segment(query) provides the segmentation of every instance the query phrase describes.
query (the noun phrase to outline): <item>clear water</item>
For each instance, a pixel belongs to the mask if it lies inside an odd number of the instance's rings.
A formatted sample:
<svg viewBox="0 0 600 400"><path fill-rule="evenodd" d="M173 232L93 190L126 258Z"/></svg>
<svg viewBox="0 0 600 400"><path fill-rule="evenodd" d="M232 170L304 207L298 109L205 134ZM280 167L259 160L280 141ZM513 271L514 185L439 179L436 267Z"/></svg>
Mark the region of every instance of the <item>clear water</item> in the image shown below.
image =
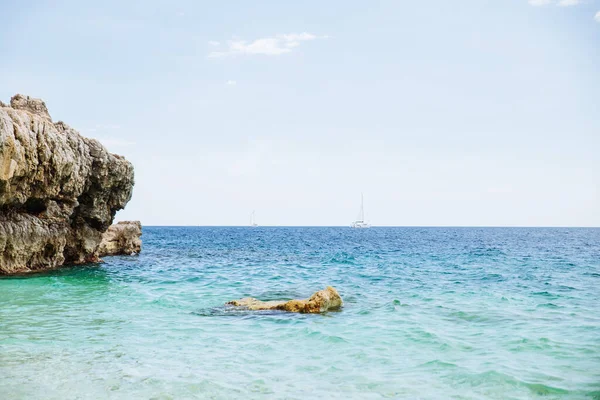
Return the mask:
<svg viewBox="0 0 600 400"><path fill-rule="evenodd" d="M600 399L600 229L420 228L374 228L366 231L343 228L145 228L143 253L138 257L112 257L100 266L75 267L33 276L0 279L0 398L5 399L241 399L264 398L309 399L319 398L492 399ZM314 315L235 311L222 306L228 300L251 295L265 300L305 297L329 284L337 288L346 302L343 311Z"/></svg>

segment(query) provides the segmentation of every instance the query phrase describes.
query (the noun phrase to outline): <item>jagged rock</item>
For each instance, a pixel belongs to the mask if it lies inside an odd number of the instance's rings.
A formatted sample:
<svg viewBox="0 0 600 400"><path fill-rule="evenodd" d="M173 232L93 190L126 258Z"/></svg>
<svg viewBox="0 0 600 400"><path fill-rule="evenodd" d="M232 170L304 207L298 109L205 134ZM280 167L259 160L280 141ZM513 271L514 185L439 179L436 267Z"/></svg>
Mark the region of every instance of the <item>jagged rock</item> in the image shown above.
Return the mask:
<svg viewBox="0 0 600 400"><path fill-rule="evenodd" d="M18 110L22 110L27 111L32 114L39 116L51 122L51 118L47 108L45 102L40 99L33 98L19 94L14 95L10 101L10 105L13 109Z"/></svg>
<svg viewBox="0 0 600 400"><path fill-rule="evenodd" d="M114 255L132 255L140 253L142 242L140 238L142 234L141 224L140 221L121 221L114 225L111 225L106 232L104 232L98 251L100 257Z"/></svg>
<svg viewBox="0 0 600 400"><path fill-rule="evenodd" d="M254 298L245 298L231 301L225 304L246 308L252 310L276 310L301 313L319 313L334 309L340 308L343 304L341 297L335 288L329 286L325 289L315 293L308 299L284 301L261 301Z"/></svg>
<svg viewBox="0 0 600 400"><path fill-rule="evenodd" d="M111 224L116 212L124 207L131 198L134 181L133 165L120 156L109 153L98 141L81 136L78 132L62 122L54 124L43 101L16 94L11 100L11 106L0 105L0 274L20 273L57 267L66 263L98 262L98 247L103 233Z"/></svg>

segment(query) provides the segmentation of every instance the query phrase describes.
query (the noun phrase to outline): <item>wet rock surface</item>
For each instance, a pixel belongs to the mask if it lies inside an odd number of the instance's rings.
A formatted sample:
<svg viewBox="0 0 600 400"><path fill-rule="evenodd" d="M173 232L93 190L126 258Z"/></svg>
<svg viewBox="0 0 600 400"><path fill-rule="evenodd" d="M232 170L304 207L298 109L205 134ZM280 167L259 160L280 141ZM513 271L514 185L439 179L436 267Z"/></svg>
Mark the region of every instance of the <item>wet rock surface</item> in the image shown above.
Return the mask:
<svg viewBox="0 0 600 400"><path fill-rule="evenodd" d="M310 298L306 299L283 301L263 301L250 297L231 301L225 304L239 307L243 307L250 310L275 310L300 313L321 313L330 310L339 309L343 304L341 297L335 288L329 286L325 289L314 293Z"/></svg>

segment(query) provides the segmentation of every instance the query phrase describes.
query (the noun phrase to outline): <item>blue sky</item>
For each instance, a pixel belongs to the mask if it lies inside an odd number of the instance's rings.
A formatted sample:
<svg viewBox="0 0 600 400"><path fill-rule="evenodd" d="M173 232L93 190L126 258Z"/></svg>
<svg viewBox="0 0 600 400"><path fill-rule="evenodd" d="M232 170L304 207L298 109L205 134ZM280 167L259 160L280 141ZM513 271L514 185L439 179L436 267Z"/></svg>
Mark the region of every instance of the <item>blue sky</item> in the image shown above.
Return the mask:
<svg viewBox="0 0 600 400"><path fill-rule="evenodd" d="M373 225L561 226L600 226L600 0L328 1L107 1L100 2L60 1L3 2L0 29L0 99L6 101L17 92L45 99L54 120L63 120L85 135L98 138L113 152L125 155L136 167L134 198L117 219L138 219L147 225L247 225L253 209L261 225L348 225L357 215L361 192L365 193L366 217Z"/></svg>

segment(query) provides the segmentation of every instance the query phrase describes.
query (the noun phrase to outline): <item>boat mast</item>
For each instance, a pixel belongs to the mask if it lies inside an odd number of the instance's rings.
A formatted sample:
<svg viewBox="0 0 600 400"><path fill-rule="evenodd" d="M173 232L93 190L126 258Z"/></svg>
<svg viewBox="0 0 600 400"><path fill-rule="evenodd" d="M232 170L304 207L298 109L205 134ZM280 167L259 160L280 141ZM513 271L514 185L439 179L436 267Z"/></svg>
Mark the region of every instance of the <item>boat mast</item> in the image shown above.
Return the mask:
<svg viewBox="0 0 600 400"><path fill-rule="evenodd" d="M364 222L364 202L363 193L361 193L361 205L359 218L360 222Z"/></svg>

